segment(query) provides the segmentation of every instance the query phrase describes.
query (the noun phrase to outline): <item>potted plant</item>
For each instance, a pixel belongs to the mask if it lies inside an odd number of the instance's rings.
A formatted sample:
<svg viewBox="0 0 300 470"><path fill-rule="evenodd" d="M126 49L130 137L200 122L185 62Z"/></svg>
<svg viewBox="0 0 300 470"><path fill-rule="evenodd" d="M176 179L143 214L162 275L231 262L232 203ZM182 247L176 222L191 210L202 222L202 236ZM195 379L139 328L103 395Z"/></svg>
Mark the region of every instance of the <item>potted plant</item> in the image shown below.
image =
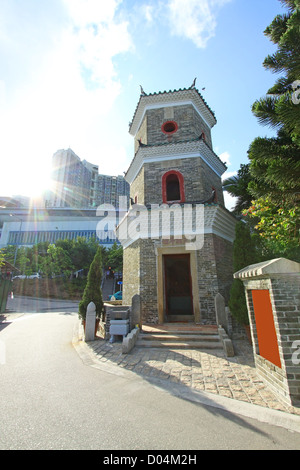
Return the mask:
<svg viewBox="0 0 300 470"><path fill-rule="evenodd" d="M103 310L103 303L101 287L102 275L102 260L101 247L99 247L90 266L87 279L87 283L83 293L83 297L79 304L79 309L78 314L85 328L86 313L87 307L91 301L96 305L96 325L95 334L97 330L100 320L101 314Z"/></svg>

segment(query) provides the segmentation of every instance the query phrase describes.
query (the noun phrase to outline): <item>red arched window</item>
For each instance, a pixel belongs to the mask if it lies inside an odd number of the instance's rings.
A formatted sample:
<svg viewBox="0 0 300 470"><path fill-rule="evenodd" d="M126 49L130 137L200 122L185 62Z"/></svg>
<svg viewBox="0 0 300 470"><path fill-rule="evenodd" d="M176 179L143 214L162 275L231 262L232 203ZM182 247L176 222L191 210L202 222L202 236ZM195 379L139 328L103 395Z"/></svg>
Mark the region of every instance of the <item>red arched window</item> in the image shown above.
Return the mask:
<svg viewBox="0 0 300 470"><path fill-rule="evenodd" d="M174 202L185 202L184 185L184 180L183 176L179 171L172 170L165 173L162 178L162 193L163 203Z"/></svg>

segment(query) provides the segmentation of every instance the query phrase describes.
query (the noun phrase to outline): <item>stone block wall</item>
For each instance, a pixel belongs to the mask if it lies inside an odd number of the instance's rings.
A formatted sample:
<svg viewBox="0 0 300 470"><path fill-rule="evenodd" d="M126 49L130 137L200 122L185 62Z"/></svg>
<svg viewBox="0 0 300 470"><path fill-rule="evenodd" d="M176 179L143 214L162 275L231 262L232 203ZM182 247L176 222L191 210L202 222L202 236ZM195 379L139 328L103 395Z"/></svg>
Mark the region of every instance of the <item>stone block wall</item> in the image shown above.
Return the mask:
<svg viewBox="0 0 300 470"><path fill-rule="evenodd" d="M140 204L145 204L145 192L144 171L144 167L143 167L133 182L130 187L130 196L134 202L136 197L137 199L137 203Z"/></svg>
<svg viewBox="0 0 300 470"><path fill-rule="evenodd" d="M239 278L243 281L245 288L252 336L254 357L258 373L265 380L276 395L284 402L290 405L300 405L300 365L296 359L295 341L300 341L300 264L283 259L278 259L252 266L234 274L234 278ZM272 310L280 363L274 363L261 353L256 323L255 308L253 300L253 291L268 291ZM264 331L263 337L259 337L262 342L268 339L269 331Z"/></svg>
<svg viewBox="0 0 300 470"><path fill-rule="evenodd" d="M140 244L138 240L123 250L123 296L122 303L126 305L131 305L131 301L133 296L140 293Z"/></svg>
<svg viewBox="0 0 300 470"><path fill-rule="evenodd" d="M174 106L164 107L157 109L148 110L146 114L145 121L140 128L142 133L143 126L147 126L147 137L143 136L147 139L146 143L142 138L142 142L151 145L156 145L162 143L175 142L194 139L199 137L204 132L206 137L206 141L211 148L212 146L211 137L211 133L210 129L195 110L192 105L181 105L179 106ZM175 121L178 125L178 130L173 134L167 135L162 132L161 127L165 121Z"/></svg>
<svg viewBox="0 0 300 470"><path fill-rule="evenodd" d="M134 152L136 153L139 147L139 139L143 144L147 144L147 115L146 115L143 121L135 138L134 147Z"/></svg>
<svg viewBox="0 0 300 470"><path fill-rule="evenodd" d="M147 239L145 240L137 240L124 250L124 270L123 279L124 283L123 300L124 304L130 305L133 295L139 294L141 299L142 323L159 323L158 306L158 262L157 247L180 247L183 254L187 253L181 240L155 240ZM216 324L216 318L214 300L216 294L221 292L227 303L229 296L229 292L232 281L233 270L232 263L232 243L221 238L213 234L206 234L204 238L204 245L196 254L197 266L195 275L198 281L196 286L199 290L200 316L200 322L203 324Z"/></svg>
<svg viewBox="0 0 300 470"><path fill-rule="evenodd" d="M155 241L150 239L145 240L141 240L141 255L140 286L141 309L142 315L142 323L146 322L155 324L158 323L158 310L157 287L157 262L155 250Z"/></svg>
<svg viewBox="0 0 300 470"><path fill-rule="evenodd" d="M128 247L124 249L123 293L123 305L131 305L132 297L137 294L140 295L141 301L142 322L153 323L158 323L157 302L157 278L156 265L155 242L150 239L137 240Z"/></svg>
<svg viewBox="0 0 300 470"><path fill-rule="evenodd" d="M148 163L144 164L144 186L137 181L132 188L131 194L133 198L136 191L138 194L138 202L145 204L162 204L162 178L165 173L170 170L178 171L183 175L184 181L185 200L188 202L198 201L202 201L209 198L212 192L212 188L216 188L218 202L224 205L224 201L221 180L211 168L200 158L180 159L167 161Z"/></svg>
<svg viewBox="0 0 300 470"><path fill-rule="evenodd" d="M214 300L215 296L219 293L224 297L226 304L228 303L230 289L232 282L233 269L232 256L233 247L232 243L214 234L205 234L203 248L197 252L198 279L201 317L201 322L208 324L215 324L216 318Z"/></svg>
<svg viewBox="0 0 300 470"><path fill-rule="evenodd" d="M214 246L214 250L216 263L216 270L218 282L218 292L224 297L226 305L228 305L230 294L230 290L233 280L233 242L225 239L214 234L212 234Z"/></svg>

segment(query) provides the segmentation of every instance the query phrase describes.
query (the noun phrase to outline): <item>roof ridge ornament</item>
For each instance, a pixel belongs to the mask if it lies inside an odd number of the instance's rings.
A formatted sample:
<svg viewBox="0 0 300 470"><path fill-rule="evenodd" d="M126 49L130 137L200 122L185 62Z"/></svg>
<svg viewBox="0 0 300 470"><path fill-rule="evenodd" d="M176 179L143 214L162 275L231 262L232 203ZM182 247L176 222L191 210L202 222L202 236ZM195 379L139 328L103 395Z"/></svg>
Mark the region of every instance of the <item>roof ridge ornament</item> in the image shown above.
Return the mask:
<svg viewBox="0 0 300 470"><path fill-rule="evenodd" d="M196 77L192 83L191 87L189 88L195 88L197 77Z"/></svg>
<svg viewBox="0 0 300 470"><path fill-rule="evenodd" d="M142 86L140 84L141 94L142 96L146 96L146 95L145 91L144 91Z"/></svg>

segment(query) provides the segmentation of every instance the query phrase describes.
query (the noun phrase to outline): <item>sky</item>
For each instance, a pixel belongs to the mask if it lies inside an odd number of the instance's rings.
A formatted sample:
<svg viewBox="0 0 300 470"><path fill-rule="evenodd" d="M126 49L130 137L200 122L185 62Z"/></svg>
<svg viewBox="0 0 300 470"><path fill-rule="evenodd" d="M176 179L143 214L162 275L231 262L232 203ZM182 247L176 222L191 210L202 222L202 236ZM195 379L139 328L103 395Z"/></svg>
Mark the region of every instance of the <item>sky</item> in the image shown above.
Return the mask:
<svg viewBox="0 0 300 470"><path fill-rule="evenodd" d="M190 87L196 76L196 86L216 116L218 122L212 131L214 151L228 165L225 177L235 175L241 164L248 163L247 152L254 137L273 135L273 131L260 125L251 110L252 103L266 94L277 78L262 67L263 59L276 48L263 33L276 15L284 11L279 0L0 0L0 196L24 195L35 197L50 186L52 156L57 150L71 148L79 157L99 166L100 174L117 175L126 171L133 157L134 142L128 131L140 94L140 84L147 93ZM226 195L226 205L230 209L234 201Z"/></svg>

